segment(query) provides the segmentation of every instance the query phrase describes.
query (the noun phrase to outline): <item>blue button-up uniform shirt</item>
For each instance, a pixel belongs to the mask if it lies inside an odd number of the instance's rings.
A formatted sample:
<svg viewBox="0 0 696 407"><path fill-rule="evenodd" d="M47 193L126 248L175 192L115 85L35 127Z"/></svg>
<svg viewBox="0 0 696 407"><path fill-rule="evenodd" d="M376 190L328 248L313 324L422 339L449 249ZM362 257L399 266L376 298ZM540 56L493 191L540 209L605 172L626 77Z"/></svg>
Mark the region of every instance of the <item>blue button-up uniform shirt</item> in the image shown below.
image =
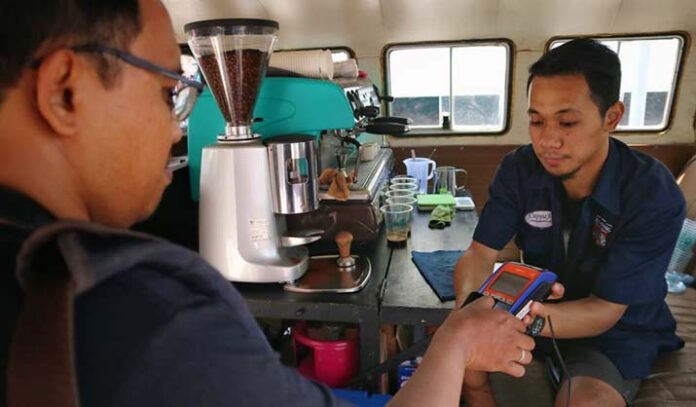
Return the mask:
<svg viewBox="0 0 696 407"><path fill-rule="evenodd" d="M609 152L591 196L582 201L577 222L565 240L563 227L569 215L564 213L566 193L561 181L545 171L530 145L521 147L507 155L501 163L489 191L490 197L483 210L473 240L499 251L514 237L523 254L524 262L554 271L566 288L565 300L574 300L594 295L610 302L628 305L626 311L614 327L599 336L583 340L607 355L627 379L646 377L660 352L679 349L684 343L675 335L676 323L664 300L667 291L664 275L685 216L685 201L670 172L657 160L631 149L618 140L611 138Z"/></svg>

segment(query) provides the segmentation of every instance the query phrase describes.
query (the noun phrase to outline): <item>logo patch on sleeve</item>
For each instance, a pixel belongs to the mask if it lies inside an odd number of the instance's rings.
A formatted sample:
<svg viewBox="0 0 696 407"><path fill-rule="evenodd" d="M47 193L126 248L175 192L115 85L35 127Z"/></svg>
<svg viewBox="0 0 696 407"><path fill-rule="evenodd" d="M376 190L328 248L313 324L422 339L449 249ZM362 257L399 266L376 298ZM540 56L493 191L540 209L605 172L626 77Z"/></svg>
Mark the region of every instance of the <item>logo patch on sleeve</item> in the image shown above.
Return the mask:
<svg viewBox="0 0 696 407"><path fill-rule="evenodd" d="M613 226L608 221L598 214L594 218L594 224L592 230L592 235L595 245L601 247L606 247L608 238L608 235L612 232Z"/></svg>
<svg viewBox="0 0 696 407"><path fill-rule="evenodd" d="M543 210L531 212L525 215L525 219L526 223L535 228L542 229L546 229L552 227L552 215L551 211Z"/></svg>

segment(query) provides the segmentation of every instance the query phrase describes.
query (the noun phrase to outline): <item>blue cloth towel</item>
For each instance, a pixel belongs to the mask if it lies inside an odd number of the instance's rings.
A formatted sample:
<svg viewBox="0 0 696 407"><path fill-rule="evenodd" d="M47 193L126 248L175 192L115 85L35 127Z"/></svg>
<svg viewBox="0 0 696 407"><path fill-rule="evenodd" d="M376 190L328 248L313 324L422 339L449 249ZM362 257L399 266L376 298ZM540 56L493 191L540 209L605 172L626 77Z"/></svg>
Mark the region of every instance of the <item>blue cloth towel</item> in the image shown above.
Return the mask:
<svg viewBox="0 0 696 407"><path fill-rule="evenodd" d="M455 299L455 295L453 283L453 273L455 264L463 252L459 250L441 250L432 252L423 252L411 251L413 261L426 281L435 292L439 299L443 302Z"/></svg>

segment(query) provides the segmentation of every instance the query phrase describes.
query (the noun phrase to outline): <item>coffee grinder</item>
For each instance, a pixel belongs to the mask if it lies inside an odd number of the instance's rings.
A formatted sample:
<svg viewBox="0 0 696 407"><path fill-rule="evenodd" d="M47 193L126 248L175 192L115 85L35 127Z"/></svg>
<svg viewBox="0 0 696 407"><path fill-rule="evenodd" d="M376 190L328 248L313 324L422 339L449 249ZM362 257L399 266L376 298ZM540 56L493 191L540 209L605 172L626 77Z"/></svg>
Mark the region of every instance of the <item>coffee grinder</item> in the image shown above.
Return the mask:
<svg viewBox="0 0 696 407"><path fill-rule="evenodd" d="M260 84L265 74L278 28L278 22L268 20L246 19L196 21L185 26L189 45L214 96L226 121L225 132L217 136L217 143L204 148L202 154L199 218L200 254L231 281L252 282L290 282L303 275L308 265L308 249L302 245L319 239L323 231L311 231L299 236L288 236L283 214L308 212L317 208L319 202L315 191L317 180L316 142L312 137L294 136L279 138L267 146L251 129L253 111Z"/></svg>
<svg viewBox="0 0 696 407"><path fill-rule="evenodd" d="M194 22L185 26L188 43L225 120L225 133L217 135L217 143L202 148L201 164L199 220L200 254L229 280L243 282L287 282L286 289L308 292L352 292L364 287L371 272L369 260L351 255L345 248L333 261L333 267L318 266L327 259L313 259L311 266L306 244L320 240L323 230L295 230L288 232L285 215L306 213L319 208L318 189L317 141L315 136L298 134L273 136L262 142L260 136L252 131L254 107L261 83L265 75L273 45L277 38L278 22L254 19L224 19Z"/></svg>

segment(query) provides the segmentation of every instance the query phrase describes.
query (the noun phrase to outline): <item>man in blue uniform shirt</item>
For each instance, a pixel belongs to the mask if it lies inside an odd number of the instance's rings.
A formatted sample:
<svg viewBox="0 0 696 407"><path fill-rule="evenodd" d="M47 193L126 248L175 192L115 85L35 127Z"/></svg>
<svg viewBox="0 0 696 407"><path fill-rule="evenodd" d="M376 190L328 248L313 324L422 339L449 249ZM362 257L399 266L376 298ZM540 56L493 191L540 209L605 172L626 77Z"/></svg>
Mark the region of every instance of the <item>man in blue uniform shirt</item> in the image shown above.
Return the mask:
<svg viewBox="0 0 696 407"><path fill-rule="evenodd" d="M549 52L531 66L528 87L528 109L531 143L508 154L501 163L490 187L490 197L482 212L471 246L457 263L455 278L459 301L482 283L501 249L514 237L526 263L554 271L566 289L564 301L546 307L554 325L556 337L562 339L562 348L572 382L571 405L623 406L634 398L641 379L649 375L651 367L660 352L678 349L684 344L675 334L676 324L664 301L666 290L664 274L685 215L684 199L669 171L655 159L630 149L622 142L610 137L624 114L624 106L619 100L621 73L618 55L602 45L587 38L571 41ZM464 396L473 406L494 403L485 374L469 371L465 381ZM565 405L568 381L565 377L556 399L556 405ZM550 336L548 324L541 335Z"/></svg>

